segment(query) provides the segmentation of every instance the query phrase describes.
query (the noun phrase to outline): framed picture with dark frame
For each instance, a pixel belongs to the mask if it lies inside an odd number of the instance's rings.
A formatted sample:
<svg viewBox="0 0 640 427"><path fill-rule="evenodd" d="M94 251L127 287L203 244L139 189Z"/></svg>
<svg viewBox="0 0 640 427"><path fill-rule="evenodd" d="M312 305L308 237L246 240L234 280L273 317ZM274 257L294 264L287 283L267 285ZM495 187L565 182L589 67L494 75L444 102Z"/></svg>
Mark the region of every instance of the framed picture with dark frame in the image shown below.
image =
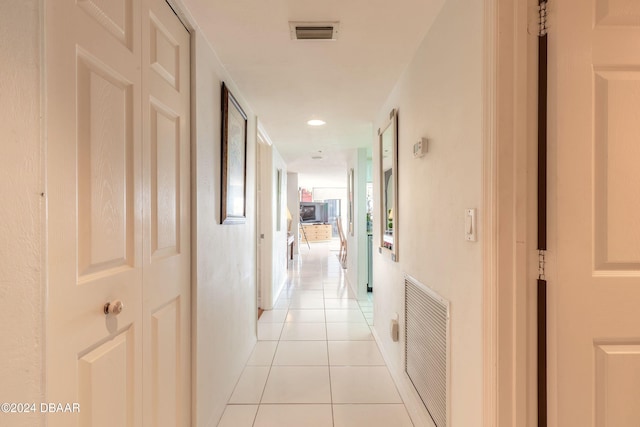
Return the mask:
<svg viewBox="0 0 640 427"><path fill-rule="evenodd" d="M348 233L352 236L354 236L354 169L350 167L348 174Z"/></svg>
<svg viewBox="0 0 640 427"><path fill-rule="evenodd" d="M282 203L283 201L282 197L283 183L283 169L277 169L276 174L276 231L281 231L282 219Z"/></svg>
<svg viewBox="0 0 640 427"><path fill-rule="evenodd" d="M221 186L221 224L241 224L246 222L246 174L247 152L247 116L235 98L223 82L222 87L222 145L222 152L221 169L222 173Z"/></svg>

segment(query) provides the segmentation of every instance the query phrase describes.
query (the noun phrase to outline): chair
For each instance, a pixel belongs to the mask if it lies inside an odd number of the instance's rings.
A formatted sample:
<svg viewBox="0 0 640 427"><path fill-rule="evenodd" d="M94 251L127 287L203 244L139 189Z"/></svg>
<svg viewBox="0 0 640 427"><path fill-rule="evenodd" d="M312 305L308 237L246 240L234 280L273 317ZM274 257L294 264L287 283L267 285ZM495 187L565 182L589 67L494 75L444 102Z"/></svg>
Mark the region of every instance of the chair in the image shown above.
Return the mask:
<svg viewBox="0 0 640 427"><path fill-rule="evenodd" d="M346 268L347 254L347 243L342 227L341 221L341 217L336 217L336 222L338 230L340 242L340 248L338 257L343 268Z"/></svg>

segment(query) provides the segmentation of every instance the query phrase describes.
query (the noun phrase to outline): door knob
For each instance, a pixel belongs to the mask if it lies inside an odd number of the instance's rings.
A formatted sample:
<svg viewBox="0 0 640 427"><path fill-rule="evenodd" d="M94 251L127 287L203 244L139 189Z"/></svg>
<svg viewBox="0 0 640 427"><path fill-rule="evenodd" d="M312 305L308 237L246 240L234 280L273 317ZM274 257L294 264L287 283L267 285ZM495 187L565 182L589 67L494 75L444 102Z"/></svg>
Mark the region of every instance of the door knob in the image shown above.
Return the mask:
<svg viewBox="0 0 640 427"><path fill-rule="evenodd" d="M107 302L104 306L104 314L107 315L111 314L116 315L120 314L124 308L124 304L120 300L116 300L112 302Z"/></svg>

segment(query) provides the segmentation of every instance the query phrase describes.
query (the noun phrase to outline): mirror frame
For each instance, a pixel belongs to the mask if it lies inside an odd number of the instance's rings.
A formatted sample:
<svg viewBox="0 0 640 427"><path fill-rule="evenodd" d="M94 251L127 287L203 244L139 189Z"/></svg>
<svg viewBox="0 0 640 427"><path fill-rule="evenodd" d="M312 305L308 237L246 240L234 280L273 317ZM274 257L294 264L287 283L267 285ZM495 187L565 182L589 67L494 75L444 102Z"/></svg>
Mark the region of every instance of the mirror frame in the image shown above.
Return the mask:
<svg viewBox="0 0 640 427"><path fill-rule="evenodd" d="M388 253L393 261L398 262L398 189L398 114L397 109L393 109L389 115L389 120L383 127L378 129L379 151L378 167L380 180L379 193L380 198L379 219L379 233L380 231L378 253ZM387 217L385 208L387 205L386 201L383 162L383 136L386 131L392 129L392 150L391 175L393 179L392 185L393 193L392 200L393 218L392 237L391 248L385 247L385 236Z"/></svg>

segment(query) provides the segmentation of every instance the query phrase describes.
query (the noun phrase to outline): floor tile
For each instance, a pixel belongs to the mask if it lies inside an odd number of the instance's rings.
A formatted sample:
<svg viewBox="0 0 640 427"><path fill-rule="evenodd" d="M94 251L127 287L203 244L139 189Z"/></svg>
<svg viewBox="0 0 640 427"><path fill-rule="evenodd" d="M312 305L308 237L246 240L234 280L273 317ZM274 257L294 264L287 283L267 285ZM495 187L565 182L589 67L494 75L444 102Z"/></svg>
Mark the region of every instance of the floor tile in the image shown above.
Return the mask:
<svg viewBox="0 0 640 427"><path fill-rule="evenodd" d="M363 314L369 313L373 313L373 307L371 306L360 306L360 310L364 313Z"/></svg>
<svg viewBox="0 0 640 427"><path fill-rule="evenodd" d="M217 427L252 427L255 419L258 408L258 405L227 405L220 421Z"/></svg>
<svg viewBox="0 0 640 427"><path fill-rule="evenodd" d="M328 343L329 357L330 365L355 366L378 365L384 366L385 362L381 354L375 341L331 341Z"/></svg>
<svg viewBox="0 0 640 427"><path fill-rule="evenodd" d="M286 309L289 307L290 301L288 298L279 298L277 302L274 305L274 309Z"/></svg>
<svg viewBox="0 0 640 427"><path fill-rule="evenodd" d="M297 366L324 366L328 365L327 346L327 341L280 341L273 363L274 366L278 365Z"/></svg>
<svg viewBox="0 0 640 427"><path fill-rule="evenodd" d="M328 323L337 323L341 322L354 323L365 323L366 321L362 313L359 309L354 310L350 309L325 309L326 321Z"/></svg>
<svg viewBox="0 0 640 427"><path fill-rule="evenodd" d="M331 366L331 386L333 403L402 403L402 401L391 376L386 366L380 367L355 367Z"/></svg>
<svg viewBox="0 0 640 427"><path fill-rule="evenodd" d="M286 323L281 336L281 340L285 341L294 340L326 340L327 336L325 323Z"/></svg>
<svg viewBox="0 0 640 427"><path fill-rule="evenodd" d="M309 405L298 404L296 405L261 405L258 411L254 427L333 427L332 414L332 410L331 405L325 404L315 404Z"/></svg>
<svg viewBox="0 0 640 427"><path fill-rule="evenodd" d="M346 288L340 289L332 289L328 288L330 289L325 289L324 293L324 297L328 299L355 298L350 290L351 289Z"/></svg>
<svg viewBox="0 0 640 427"><path fill-rule="evenodd" d="M299 282L294 282L288 285L289 286L291 290L322 290L323 286L322 282L316 282L318 281L313 282L303 280Z"/></svg>
<svg viewBox="0 0 640 427"><path fill-rule="evenodd" d="M355 299L325 299L325 309L358 309L359 305Z"/></svg>
<svg viewBox="0 0 640 427"><path fill-rule="evenodd" d="M247 363L247 366L271 366L276 349L278 345L278 341L258 341Z"/></svg>
<svg viewBox="0 0 640 427"><path fill-rule="evenodd" d="M331 403L331 395L330 388L329 371L328 367L304 367L274 366L271 369L264 392L261 403Z"/></svg>
<svg viewBox="0 0 640 427"><path fill-rule="evenodd" d="M338 404L333 406L334 426L337 427L404 427L413 427L411 420L403 404Z"/></svg>
<svg viewBox="0 0 640 427"><path fill-rule="evenodd" d="M324 310L318 309L290 309L286 317L286 322L305 323L320 323L325 321L325 314Z"/></svg>
<svg viewBox="0 0 640 427"><path fill-rule="evenodd" d="M270 368L268 367L260 367L246 366L235 388L229 401L230 404L246 404L259 403L269 374Z"/></svg>
<svg viewBox="0 0 640 427"><path fill-rule="evenodd" d="M300 245L300 254L290 263L286 285L273 309L264 313L258 323L258 341L237 384L230 401L220 422L221 427L411 427L411 422L367 323L372 324L374 307L371 294L362 300L356 299L337 258L337 252L330 252L328 244L311 244L311 251L304 245Z"/></svg>
<svg viewBox="0 0 640 427"><path fill-rule="evenodd" d="M332 341L359 340L374 340L373 336L369 327L366 323L327 323L326 327L327 331L327 340Z"/></svg>
<svg viewBox="0 0 640 427"><path fill-rule="evenodd" d="M269 340L273 340L277 341L280 337L284 323L258 323L257 330L257 336L258 340L264 341Z"/></svg>
<svg viewBox="0 0 640 427"><path fill-rule="evenodd" d="M272 310L267 310L263 312L258 321L260 323L280 323L284 322L287 313L287 309L274 309Z"/></svg>
<svg viewBox="0 0 640 427"><path fill-rule="evenodd" d="M292 299L289 308L292 309L324 309L324 299L311 299L307 298L305 299Z"/></svg>
<svg viewBox="0 0 640 427"><path fill-rule="evenodd" d="M324 298L324 290L315 290L297 289L291 292L290 299L293 300L309 300L320 299L320 300Z"/></svg>

